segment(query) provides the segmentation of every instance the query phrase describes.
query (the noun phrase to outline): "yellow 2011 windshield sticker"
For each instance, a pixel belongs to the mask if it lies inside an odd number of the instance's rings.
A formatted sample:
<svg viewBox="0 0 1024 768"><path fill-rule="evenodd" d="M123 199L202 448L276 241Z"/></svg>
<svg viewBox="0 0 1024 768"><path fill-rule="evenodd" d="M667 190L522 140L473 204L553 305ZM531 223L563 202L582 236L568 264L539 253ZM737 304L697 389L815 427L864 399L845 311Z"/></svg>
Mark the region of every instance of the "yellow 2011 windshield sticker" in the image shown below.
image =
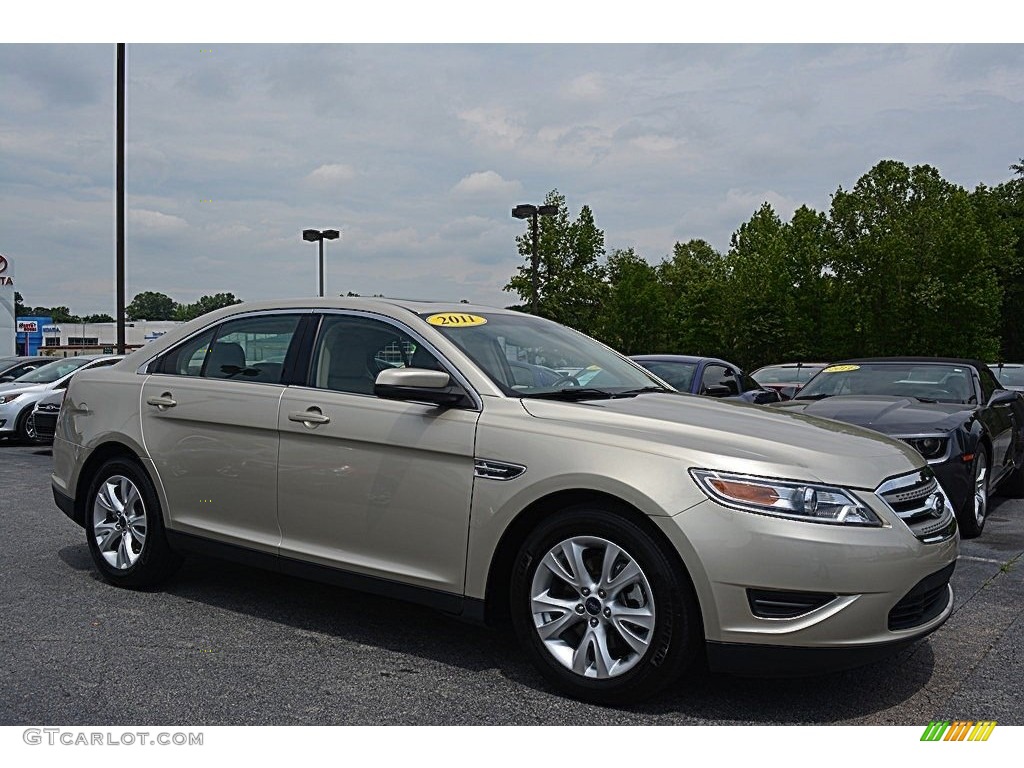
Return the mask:
<svg viewBox="0 0 1024 768"><path fill-rule="evenodd" d="M826 367L822 372L825 373L835 373L848 372L857 370L861 367L858 365L846 364L848 365L838 365Z"/></svg>
<svg viewBox="0 0 1024 768"><path fill-rule="evenodd" d="M487 323L487 319L483 317L475 315L462 313L443 313L431 315L425 319L431 325L448 328L459 328L483 325Z"/></svg>

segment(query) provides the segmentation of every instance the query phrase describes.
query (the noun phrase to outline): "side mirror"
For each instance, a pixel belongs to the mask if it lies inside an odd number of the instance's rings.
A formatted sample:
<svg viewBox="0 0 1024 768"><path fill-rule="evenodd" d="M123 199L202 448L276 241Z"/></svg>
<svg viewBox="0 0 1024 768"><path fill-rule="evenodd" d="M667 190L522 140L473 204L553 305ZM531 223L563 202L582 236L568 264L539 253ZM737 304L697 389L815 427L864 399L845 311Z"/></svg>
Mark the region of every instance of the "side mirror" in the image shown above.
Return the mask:
<svg viewBox="0 0 1024 768"><path fill-rule="evenodd" d="M381 371L375 380L374 394L380 398L419 402L425 402L441 406L452 406L461 404L468 399L461 387L452 383L448 372L414 368L396 368Z"/></svg>
<svg viewBox="0 0 1024 768"><path fill-rule="evenodd" d="M1012 403L1016 401L1019 396L1019 393L1015 391L998 389L993 392L988 404L991 406Z"/></svg>
<svg viewBox="0 0 1024 768"><path fill-rule="evenodd" d="M782 397L776 390L765 389L758 391L757 390L752 401L756 404L764 404L782 401Z"/></svg>
<svg viewBox="0 0 1024 768"><path fill-rule="evenodd" d="M711 385L705 387L701 394L712 397L720 398L732 396L733 392L728 386L719 384Z"/></svg>

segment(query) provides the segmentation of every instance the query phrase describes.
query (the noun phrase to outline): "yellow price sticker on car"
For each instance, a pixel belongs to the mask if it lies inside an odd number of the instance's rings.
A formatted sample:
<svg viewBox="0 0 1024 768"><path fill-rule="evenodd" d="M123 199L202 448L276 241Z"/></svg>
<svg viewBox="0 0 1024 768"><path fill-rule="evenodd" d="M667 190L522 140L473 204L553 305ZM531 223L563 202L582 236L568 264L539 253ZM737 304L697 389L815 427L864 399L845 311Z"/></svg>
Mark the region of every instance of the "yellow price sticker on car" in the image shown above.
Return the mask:
<svg viewBox="0 0 1024 768"><path fill-rule="evenodd" d="M861 367L858 365L846 364L848 365L839 365L827 367L821 372L825 373L835 373L848 372L857 370Z"/></svg>
<svg viewBox="0 0 1024 768"><path fill-rule="evenodd" d="M487 319L476 315L460 313L444 313L429 316L425 319L431 325L448 328L457 328L477 326L482 325L487 323Z"/></svg>

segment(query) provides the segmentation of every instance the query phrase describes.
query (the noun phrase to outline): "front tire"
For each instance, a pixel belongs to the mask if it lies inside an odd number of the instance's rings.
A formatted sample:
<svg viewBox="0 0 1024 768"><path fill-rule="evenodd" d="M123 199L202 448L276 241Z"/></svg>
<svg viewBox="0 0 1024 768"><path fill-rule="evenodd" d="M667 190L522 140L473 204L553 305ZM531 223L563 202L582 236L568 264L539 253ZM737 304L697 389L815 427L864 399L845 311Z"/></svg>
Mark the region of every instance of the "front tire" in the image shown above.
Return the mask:
<svg viewBox="0 0 1024 768"><path fill-rule="evenodd" d="M512 624L520 641L546 680L569 696L594 703L620 705L647 698L674 681L696 657L702 639L701 622L692 584L683 570L645 529L618 513L589 505L571 507L541 523L526 539L515 562L510 588Z"/></svg>
<svg viewBox="0 0 1024 768"><path fill-rule="evenodd" d="M105 463L96 474L87 494L85 516L87 540L93 560L103 578L116 586L134 589L150 588L166 580L180 566L181 558L171 550L167 542L159 503L154 486L148 476L136 462L123 459L114 459Z"/></svg>
<svg viewBox="0 0 1024 768"><path fill-rule="evenodd" d="M971 464L972 491L961 508L957 515L961 538L968 539L977 537L981 534L988 516L990 491L990 469L987 450L979 445Z"/></svg>

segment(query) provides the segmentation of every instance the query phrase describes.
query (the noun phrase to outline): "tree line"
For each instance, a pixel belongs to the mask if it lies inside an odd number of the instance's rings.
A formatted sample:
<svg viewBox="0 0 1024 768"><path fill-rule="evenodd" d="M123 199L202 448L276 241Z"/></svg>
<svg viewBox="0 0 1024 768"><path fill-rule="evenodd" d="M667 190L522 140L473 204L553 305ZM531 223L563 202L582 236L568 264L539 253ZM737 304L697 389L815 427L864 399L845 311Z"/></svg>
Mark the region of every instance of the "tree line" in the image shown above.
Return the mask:
<svg viewBox="0 0 1024 768"><path fill-rule="evenodd" d="M220 293L202 296L194 303L178 303L164 293L146 291L137 294L125 309L125 316L128 321L142 320L165 321L187 321L214 310L240 303L242 300L235 297L233 293ZM15 312L18 317L32 316L43 317L51 317L54 323L114 323L116 318L104 313L80 316L71 313L67 306L48 307L24 305L21 293L15 293Z"/></svg>
<svg viewBox="0 0 1024 768"><path fill-rule="evenodd" d="M675 243L670 254L654 265L632 248L605 251L604 234L586 205L572 221L563 195L553 189L544 202L558 207L558 215L540 218L539 314L594 336L625 354L674 353L724 357L750 370L766 363L789 361L829 361L858 356L922 355L1024 362L1024 162L1009 166L1016 178L991 188L981 185L971 192L942 178L935 167L882 160L848 189L837 188L827 213L802 206L785 222L767 202L733 233L725 254L699 239ZM530 310L532 240L529 225L516 242L524 261L505 287L523 299L517 309Z"/></svg>

